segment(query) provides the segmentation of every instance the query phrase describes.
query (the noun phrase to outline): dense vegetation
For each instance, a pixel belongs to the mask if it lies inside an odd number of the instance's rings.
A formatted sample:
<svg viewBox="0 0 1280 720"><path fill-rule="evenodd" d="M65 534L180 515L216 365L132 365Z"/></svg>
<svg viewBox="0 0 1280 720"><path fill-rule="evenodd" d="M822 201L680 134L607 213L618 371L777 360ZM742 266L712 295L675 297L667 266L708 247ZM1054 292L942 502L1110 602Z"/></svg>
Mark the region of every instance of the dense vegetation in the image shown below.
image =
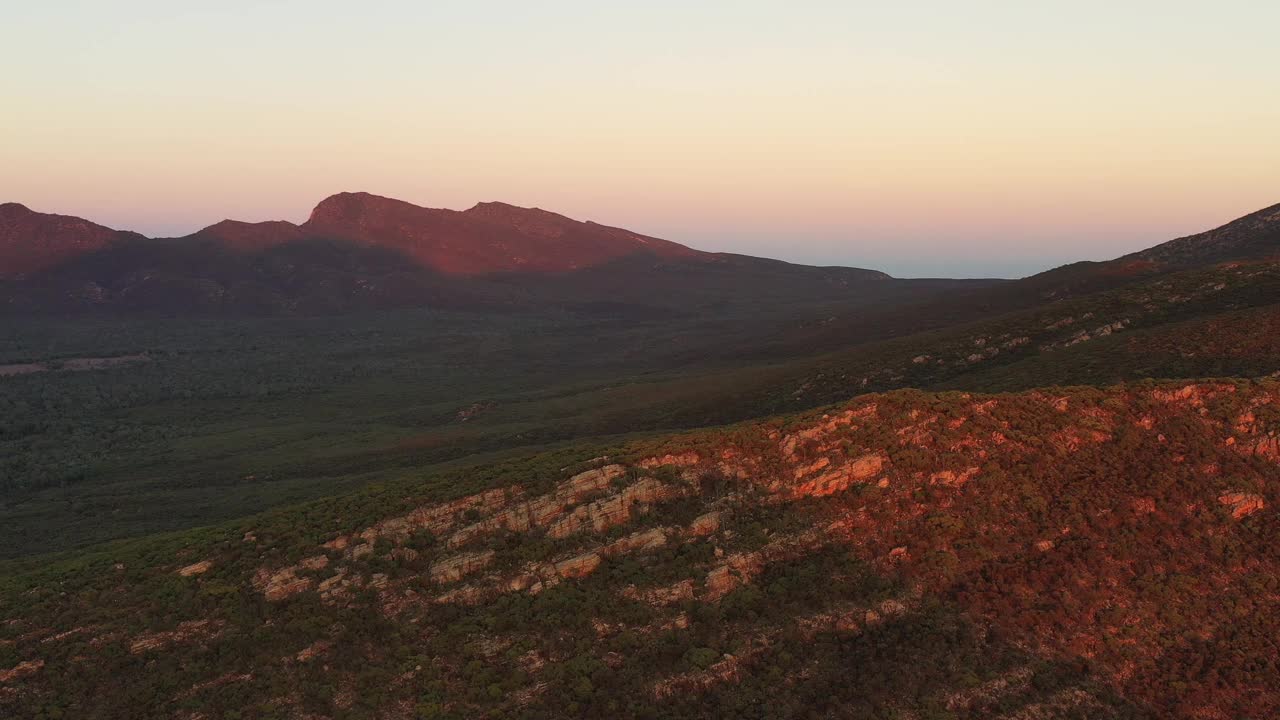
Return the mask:
<svg viewBox="0 0 1280 720"><path fill-rule="evenodd" d="M213 528L9 566L0 600L0 668L12 668L1 702L20 716L386 717L901 717L973 718L1036 712L1046 717L1266 716L1280 708L1275 593L1280 544L1272 508L1280 496L1270 442L1280 423L1280 386L1206 382L994 396L908 392L869 396L813 414L610 447L576 447L464 471L427 473ZM598 490L567 501L561 519L583 506L598 508L645 481L673 489L592 530L554 532L548 524L522 532L484 523L527 499L563 497L566 478L610 461L629 469ZM535 593L514 582L529 567L596 553L604 560ZM438 571L452 561L492 551L492 560L454 576ZM629 541L656 530L667 540L639 546ZM467 494L506 487L479 506Z"/></svg>
<svg viewBox="0 0 1280 720"><path fill-rule="evenodd" d="M350 718L577 717L1166 718L1268 717L1280 712L1280 523L1280 385L1280 274L1261 214L1146 257L1074 265L1008 284L901 283L841 269L802 269L729 255L697 267L632 258L572 277L497 278L445 287L423 273L411 289L434 288L433 307L351 313L370 281L394 296L401 259L337 244L285 245L250 259L179 246L136 298L205 298L209 272L289 289L248 316L225 303L176 320L95 312L72 319L6 317L0 331L0 712L22 718ZM149 241L111 249L132 296L131 251L150 255ZM86 259L84 273L112 271Z"/></svg>
<svg viewBox="0 0 1280 720"><path fill-rule="evenodd" d="M1280 291L1280 264L1260 263L1199 269L947 329L852 345L836 353L812 357L785 350L812 338L794 307L779 307L775 313L639 320L567 313L482 314L419 310L337 317L161 321L36 321L7 323L0 339L0 364L146 353L150 361L90 372L59 371L0 377L0 556L60 549L117 537L188 527L351 488L381 477L481 453L502 453L579 438L719 424L833 403L855 392L905 387L1016 390L1047 384L1110 383L1145 377L1261 376L1280 371L1268 320ZM819 317L829 309L816 306L800 317Z"/></svg>

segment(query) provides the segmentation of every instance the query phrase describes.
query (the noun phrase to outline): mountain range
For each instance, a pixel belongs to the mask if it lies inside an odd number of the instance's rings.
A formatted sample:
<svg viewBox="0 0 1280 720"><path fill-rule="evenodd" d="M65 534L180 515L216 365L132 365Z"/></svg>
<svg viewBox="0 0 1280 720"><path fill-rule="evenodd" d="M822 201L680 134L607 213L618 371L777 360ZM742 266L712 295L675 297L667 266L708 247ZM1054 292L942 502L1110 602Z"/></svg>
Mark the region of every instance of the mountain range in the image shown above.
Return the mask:
<svg viewBox="0 0 1280 720"><path fill-rule="evenodd" d="M433 210L360 192L326 198L304 224L222 222L186 237L153 239L11 204L0 206L0 515L0 711L5 717L345 718L785 718L1226 720L1275 716L1280 704L1280 205L1110 261L1075 263L1015 281L900 280L872 270L810 267L692 248L539 210L486 202L465 211Z"/></svg>
<svg viewBox="0 0 1280 720"><path fill-rule="evenodd" d="M938 301L934 323L953 323L995 309L1012 309L1100 290L1202 264L1273 257L1280 245L1280 205L1264 209L1207 232L1178 239L1110 261L1076 263L1012 282L900 280L874 270L797 265L742 255L703 252L675 243L592 222L581 222L547 211L488 201L464 211L427 208L366 193L339 193L321 201L302 225L281 221L253 223L225 220L181 238L152 239L133 232L113 230L79 218L35 212L15 202L0 206L0 311L43 314L127 313L318 314L373 308L428 306L493 310L533 306L589 308L642 315L683 312L703 304L751 305L759 301L924 303L940 291L967 290ZM925 329L930 311L913 312Z"/></svg>
<svg viewBox="0 0 1280 720"><path fill-rule="evenodd" d="M723 300L746 294L839 298L849 292L869 294L939 286L928 282L896 281L877 271L848 268L814 268L745 256L697 251L683 245L592 222L580 222L555 213L492 202L461 211L426 208L366 193L339 193L319 202L305 223L222 221L183 238L154 239L111 229L81 219L38 213L12 202L0 208L0 287L6 307L28 313L82 313L95 311L311 314L366 308L421 306L480 308L607 302L644 308L695 303L707 290L717 291Z"/></svg>

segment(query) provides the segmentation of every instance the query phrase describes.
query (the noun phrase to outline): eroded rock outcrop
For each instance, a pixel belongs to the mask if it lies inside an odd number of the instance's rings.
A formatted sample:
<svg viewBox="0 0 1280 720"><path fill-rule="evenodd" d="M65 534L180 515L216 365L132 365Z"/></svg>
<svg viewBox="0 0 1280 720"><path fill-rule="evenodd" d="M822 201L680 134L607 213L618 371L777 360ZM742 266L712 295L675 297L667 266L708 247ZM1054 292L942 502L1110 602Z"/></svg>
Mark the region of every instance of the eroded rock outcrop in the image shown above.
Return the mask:
<svg viewBox="0 0 1280 720"><path fill-rule="evenodd" d="M178 575L185 577L190 577L203 574L209 571L213 566L212 560L204 560L199 562L188 565L178 570Z"/></svg>
<svg viewBox="0 0 1280 720"><path fill-rule="evenodd" d="M258 570L252 581L254 588L261 592L268 601L277 602L310 589L315 582L310 578L298 576L299 567L291 566L274 572L263 568Z"/></svg>
<svg viewBox="0 0 1280 720"><path fill-rule="evenodd" d="M843 492L853 485L871 480L881 472L885 464L885 458L877 453L870 453L836 466L817 476L789 487L781 487L777 483L773 486L784 494L793 498L808 497L821 497ZM809 465L810 468L827 468L829 463Z"/></svg>
<svg viewBox="0 0 1280 720"><path fill-rule="evenodd" d="M455 582L488 566L492 561L496 553L491 550L482 552L466 553L441 560L433 564L430 568L429 573L432 580L437 583L443 584Z"/></svg>
<svg viewBox="0 0 1280 720"><path fill-rule="evenodd" d="M1230 492L1219 495L1218 500L1221 504L1230 507L1234 519L1239 520L1265 509L1265 502L1262 496L1254 493L1236 492Z"/></svg>

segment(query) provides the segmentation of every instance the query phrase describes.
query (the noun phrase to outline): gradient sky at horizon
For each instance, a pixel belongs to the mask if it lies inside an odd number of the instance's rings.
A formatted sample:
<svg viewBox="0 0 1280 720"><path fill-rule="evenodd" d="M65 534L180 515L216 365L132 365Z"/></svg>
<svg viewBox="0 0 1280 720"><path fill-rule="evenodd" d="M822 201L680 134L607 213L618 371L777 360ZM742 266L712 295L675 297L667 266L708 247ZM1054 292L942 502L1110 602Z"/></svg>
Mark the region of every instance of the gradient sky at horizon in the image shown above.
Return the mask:
<svg viewBox="0 0 1280 720"><path fill-rule="evenodd" d="M462 208L486 199L536 206L713 250L742 252L802 262L875 267L900 276L1018 276L1077 259L1104 259L1219 224L1280 200L1280 42L1280 3L1086 0L1041 2L720 2L339 2L278 0L46 2L7 7L0 28L0 199L159 236L185 234L223 218L303 220L318 200L341 190L364 190L428 206Z"/></svg>

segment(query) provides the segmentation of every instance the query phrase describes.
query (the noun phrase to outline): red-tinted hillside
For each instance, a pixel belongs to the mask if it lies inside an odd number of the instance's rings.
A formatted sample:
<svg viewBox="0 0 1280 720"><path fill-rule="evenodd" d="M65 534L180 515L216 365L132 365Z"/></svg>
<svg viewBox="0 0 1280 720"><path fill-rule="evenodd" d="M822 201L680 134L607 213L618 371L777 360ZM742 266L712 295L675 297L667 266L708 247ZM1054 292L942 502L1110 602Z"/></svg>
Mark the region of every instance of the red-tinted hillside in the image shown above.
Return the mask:
<svg viewBox="0 0 1280 720"><path fill-rule="evenodd" d="M23 275L44 269L81 254L104 247L114 240L127 234L75 217L35 212L18 203L0 203L0 277Z"/></svg>
<svg viewBox="0 0 1280 720"><path fill-rule="evenodd" d="M300 227L287 221L272 221L252 223L230 220L225 220L204 229L188 237L192 239L209 240L219 242L239 251L256 251L304 238L304 234Z"/></svg>
<svg viewBox="0 0 1280 720"><path fill-rule="evenodd" d="M481 203L466 211L424 208L401 201L363 193L340 193L321 201L302 228L304 234L351 241L403 251L427 267L447 273L472 274L519 271L550 272L580 269L641 253L670 257L692 257L704 255L685 246L589 222L580 222L545 210L521 208L501 203Z"/></svg>

